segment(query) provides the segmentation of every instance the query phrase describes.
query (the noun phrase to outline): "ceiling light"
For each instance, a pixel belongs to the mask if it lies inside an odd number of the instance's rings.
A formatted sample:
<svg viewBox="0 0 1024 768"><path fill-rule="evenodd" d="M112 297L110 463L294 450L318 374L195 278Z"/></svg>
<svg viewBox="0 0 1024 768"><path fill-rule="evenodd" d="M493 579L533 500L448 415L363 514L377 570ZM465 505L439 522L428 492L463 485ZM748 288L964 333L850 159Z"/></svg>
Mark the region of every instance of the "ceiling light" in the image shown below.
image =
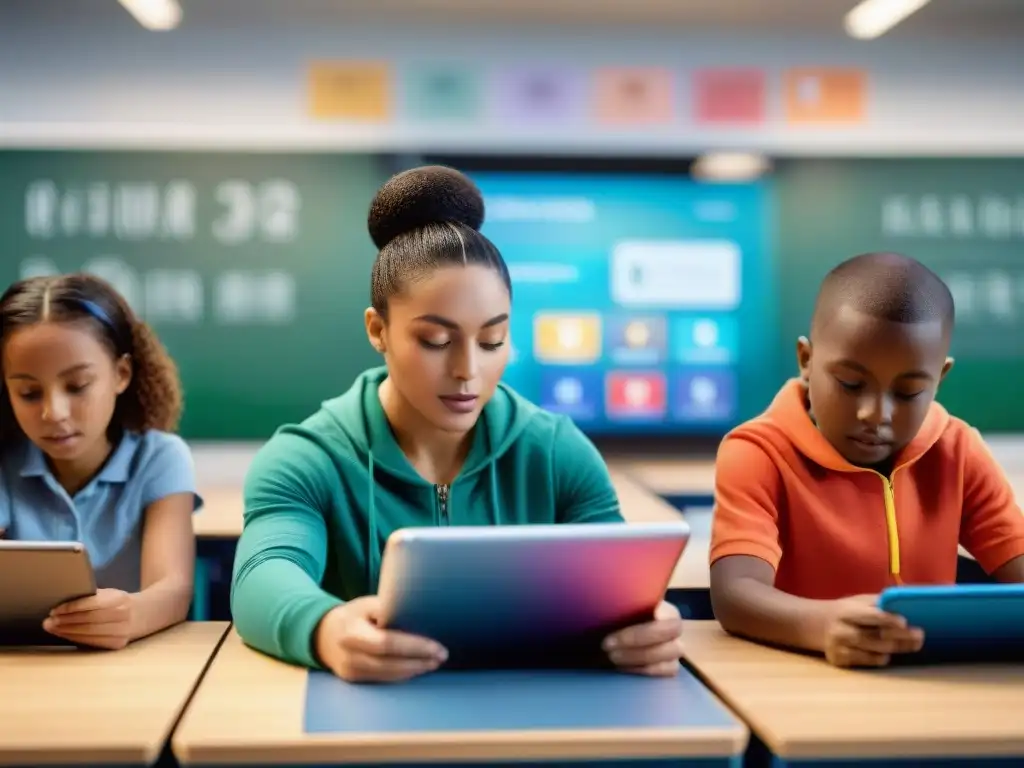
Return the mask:
<svg viewBox="0 0 1024 768"><path fill-rule="evenodd" d="M691 168L691 174L696 178L708 181L745 181L757 178L770 170L771 164L767 158L759 154L739 152L715 152L703 155L696 159Z"/></svg>
<svg viewBox="0 0 1024 768"><path fill-rule="evenodd" d="M122 6L145 28L152 31L164 31L174 29L179 25L182 15L182 8L177 0L119 0Z"/></svg>
<svg viewBox="0 0 1024 768"><path fill-rule="evenodd" d="M864 0L846 14L843 25L851 37L864 40L877 38L926 5L930 0Z"/></svg>

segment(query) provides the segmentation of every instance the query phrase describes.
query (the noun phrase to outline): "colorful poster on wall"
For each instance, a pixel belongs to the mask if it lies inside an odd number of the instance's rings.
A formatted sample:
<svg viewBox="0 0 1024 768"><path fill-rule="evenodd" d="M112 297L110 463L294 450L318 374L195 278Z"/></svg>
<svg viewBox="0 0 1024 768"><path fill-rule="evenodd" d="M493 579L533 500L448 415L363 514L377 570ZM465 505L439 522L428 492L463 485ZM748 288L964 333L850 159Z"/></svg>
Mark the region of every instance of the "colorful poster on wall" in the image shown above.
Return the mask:
<svg viewBox="0 0 1024 768"><path fill-rule="evenodd" d="M644 126L666 124L672 121L675 115L674 77L670 70L650 67L627 67L623 68L601 68L594 73L594 113L599 123L614 126Z"/></svg>
<svg viewBox="0 0 1024 768"><path fill-rule="evenodd" d="M582 121L585 117L586 99L586 77L582 72L552 65L516 67L501 70L496 73L490 97L497 121L521 126L558 124L563 125Z"/></svg>
<svg viewBox="0 0 1024 768"><path fill-rule="evenodd" d="M795 68L784 73L783 86L785 114L788 123L798 125L831 124L856 124L865 120L866 77L864 72L856 69L836 68Z"/></svg>
<svg viewBox="0 0 1024 768"><path fill-rule="evenodd" d="M389 64L373 61L318 61L310 64L308 71L308 91L310 116L320 119L384 122L391 117L391 72Z"/></svg>
<svg viewBox="0 0 1024 768"><path fill-rule="evenodd" d="M697 71L694 76L694 109L696 122L702 123L746 125L759 124L765 120L766 80L764 72L756 69L716 69Z"/></svg>
<svg viewBox="0 0 1024 768"><path fill-rule="evenodd" d="M471 121L477 118L480 112L480 86L478 73L462 64L420 64L406 70L403 74L403 93L406 114L411 120L421 122Z"/></svg>

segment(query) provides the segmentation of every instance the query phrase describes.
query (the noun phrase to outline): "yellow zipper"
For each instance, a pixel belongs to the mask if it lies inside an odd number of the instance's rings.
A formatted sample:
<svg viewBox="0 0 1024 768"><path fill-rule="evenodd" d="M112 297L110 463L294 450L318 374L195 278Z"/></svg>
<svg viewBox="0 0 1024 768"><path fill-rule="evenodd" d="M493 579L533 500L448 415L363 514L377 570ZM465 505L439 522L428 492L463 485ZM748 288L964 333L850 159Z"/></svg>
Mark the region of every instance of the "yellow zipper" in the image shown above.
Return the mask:
<svg viewBox="0 0 1024 768"><path fill-rule="evenodd" d="M874 470L869 470L879 476L883 483L883 493L889 550L889 570L896 584L902 584L900 558L900 548L898 527L894 494L893 480L896 472L900 467L896 467L889 478Z"/></svg>

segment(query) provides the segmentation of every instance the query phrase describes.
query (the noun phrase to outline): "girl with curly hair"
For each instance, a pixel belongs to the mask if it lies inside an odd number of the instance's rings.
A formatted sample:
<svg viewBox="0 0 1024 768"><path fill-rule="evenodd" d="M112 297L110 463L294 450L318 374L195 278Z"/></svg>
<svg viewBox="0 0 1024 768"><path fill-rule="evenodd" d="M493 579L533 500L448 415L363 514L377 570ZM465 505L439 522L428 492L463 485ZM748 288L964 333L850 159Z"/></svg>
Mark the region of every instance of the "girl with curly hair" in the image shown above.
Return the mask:
<svg viewBox="0 0 1024 768"><path fill-rule="evenodd" d="M0 534L11 540L80 541L86 546L96 575L97 594L57 606L43 624L44 632L79 645L115 649L186 619L192 593L195 553L191 515L202 503L196 492L193 461L187 445L174 433L181 413L182 397L176 366L148 325L138 319L122 296L105 281L85 273L22 279L0 296Z"/></svg>

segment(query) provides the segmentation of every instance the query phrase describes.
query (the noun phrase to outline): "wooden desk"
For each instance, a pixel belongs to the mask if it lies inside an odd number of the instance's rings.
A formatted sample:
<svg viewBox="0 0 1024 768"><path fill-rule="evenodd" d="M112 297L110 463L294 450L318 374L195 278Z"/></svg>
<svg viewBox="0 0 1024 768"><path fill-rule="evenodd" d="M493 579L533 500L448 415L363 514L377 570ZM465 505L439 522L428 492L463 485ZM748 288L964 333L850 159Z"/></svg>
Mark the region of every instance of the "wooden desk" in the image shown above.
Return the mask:
<svg viewBox="0 0 1024 768"><path fill-rule="evenodd" d="M227 623L185 623L115 652L57 649L1 651L0 660L0 765L111 764L150 765L157 760L173 727L228 627Z"/></svg>
<svg viewBox="0 0 1024 768"><path fill-rule="evenodd" d="M193 516L193 526L196 537L203 539L237 539L242 532L244 506L241 486L218 486L216 487L204 487L199 491L205 505Z"/></svg>
<svg viewBox="0 0 1024 768"><path fill-rule="evenodd" d="M623 721L650 719L661 725L648 727L550 727L550 720L581 720L561 701L557 712L544 711L544 705L523 708L523 694L532 679L529 672L492 674L516 677L510 686L487 687L482 693L466 676L479 673L439 673L395 686L353 686L318 675L316 681L303 669L279 662L246 647L234 632L229 633L173 737L172 748L181 765L377 764L398 762L532 760L549 766L557 761L583 759L660 758L684 765L687 758L698 759L700 766L726 765L746 747L747 730L693 677L682 678L680 687L648 687L658 706L623 705ZM307 687L315 684L320 689L322 705L333 709L315 718L346 722L347 727L315 728L308 734L305 714ZM491 725L533 719L534 727ZM584 697L576 711L586 713L589 700ZM663 693L684 689L682 700ZM634 697L647 697L634 686ZM598 704L607 715L608 701ZM518 697L508 687L520 689Z"/></svg>
<svg viewBox="0 0 1024 768"><path fill-rule="evenodd" d="M694 497L706 499L703 505L710 504L714 491L714 458L701 459L657 458L645 460L634 460L622 462L622 469L637 483L658 496L667 497Z"/></svg>
<svg viewBox="0 0 1024 768"><path fill-rule="evenodd" d="M784 765L787 760L815 760L815 766L848 759L992 757L1011 757L1024 762L1024 666L949 667L873 670L840 670L817 658L767 648L729 636L714 622L686 622L683 654L702 678L746 723Z"/></svg>

